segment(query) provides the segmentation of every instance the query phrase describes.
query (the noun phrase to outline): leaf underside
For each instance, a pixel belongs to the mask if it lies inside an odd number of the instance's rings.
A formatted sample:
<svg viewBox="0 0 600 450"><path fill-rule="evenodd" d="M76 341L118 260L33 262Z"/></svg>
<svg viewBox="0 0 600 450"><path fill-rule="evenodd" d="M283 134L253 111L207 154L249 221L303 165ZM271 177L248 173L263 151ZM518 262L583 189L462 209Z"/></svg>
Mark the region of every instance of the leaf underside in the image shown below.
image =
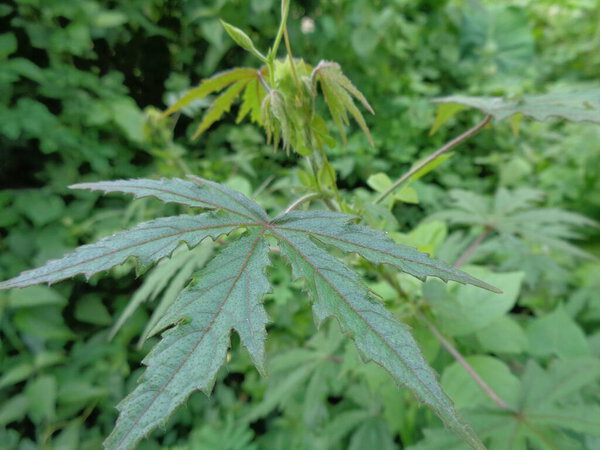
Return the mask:
<svg viewBox="0 0 600 450"><path fill-rule="evenodd" d="M556 117L575 122L590 122L600 124L600 88L586 91L569 93L552 93L548 94L523 96L517 99L512 100L501 97L486 97L452 96L435 99L434 102L442 104L458 104L478 109L493 116L498 120L502 120L517 114L522 114L539 121L543 121L550 117Z"/></svg>
<svg viewBox="0 0 600 450"><path fill-rule="evenodd" d="M242 237L226 246L218 255L193 277L196 281L183 290L154 327L154 330L168 329L144 361L147 368L137 387L118 407L121 413L114 430L105 443L106 448L117 449L133 448L147 434L165 421L193 390L211 391L218 370L225 361L231 330L236 330L261 375L266 373L264 344L268 319L261 300L270 287L265 275L268 264L269 236L276 239L280 248L291 264L294 276L305 279L318 325L332 315L354 340L364 358L384 367L399 385L406 385L472 448L483 448L477 437L463 421L442 389L407 328L370 295L357 274L324 250L323 245L336 247L346 252L353 252L376 264L387 264L421 279L431 276L476 285L493 291L497 289L465 273L447 266L411 248L397 245L383 233L352 223L355 217L344 214L324 211L292 212L271 220L260 206L246 197L220 184L194 177L192 182L181 180L127 180L81 184L74 187L107 192L120 192L212 210L195 216L186 215L157 219L83 247L60 259L0 284L0 289L21 287L42 282L53 282L81 273L89 276L121 263L129 257L136 257L142 270L168 255L183 241L192 248L206 238L227 234L239 228L247 230Z"/></svg>

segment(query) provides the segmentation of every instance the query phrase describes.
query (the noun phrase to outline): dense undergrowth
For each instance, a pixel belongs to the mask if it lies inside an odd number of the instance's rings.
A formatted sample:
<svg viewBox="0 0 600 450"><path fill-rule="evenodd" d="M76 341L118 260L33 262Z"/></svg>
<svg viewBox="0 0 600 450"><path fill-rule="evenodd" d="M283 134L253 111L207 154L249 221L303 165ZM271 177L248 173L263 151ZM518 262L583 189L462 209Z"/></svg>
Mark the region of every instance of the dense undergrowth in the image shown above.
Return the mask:
<svg viewBox="0 0 600 450"><path fill-rule="evenodd" d="M400 276L375 277L368 263L356 260L355 267L392 312L410 325L428 360L455 404L490 448L503 448L508 439L537 448L598 448L600 423L600 234L596 226L569 212L600 220L600 126L555 121L494 124L461 146L438 168L408 185L377 207L370 206L373 199L417 160L482 119L478 112L460 112L430 136L437 108L430 99L452 94L515 95L597 88L600 7L593 0L484 2L468 1L293 1L288 28L295 52L307 61L336 60L377 112L366 118L375 145L357 128L348 130L347 144L327 149L343 199L400 243L415 246L452 265L459 259L466 271L506 291L502 296L458 285L425 284ZM144 220L179 212L178 207L145 198L129 204L125 199L67 190L70 184L103 179L177 177L190 173L221 182L256 200L273 214L312 188L308 169L296 155L273 150L258 127L235 124L236 109L195 141L190 139L211 99L194 102L174 120L160 119L160 112L188 89L215 72L237 66L256 66L256 60L235 45L218 22L221 18L250 32L258 48L266 48L278 29L279 3L271 0L231 1L17 1L0 6L0 277L6 279L83 244ZM235 335L227 365L219 373L211 398L197 392L166 424L141 443L140 448L240 449L263 448L461 448L462 443L406 390L399 390L385 372L373 364L366 365L333 323L317 332L305 291L287 272L283 258L275 258L268 274L276 287L267 297L269 378L261 378ZM0 293L0 440L6 448L97 449L114 426L117 402L135 387L141 360L158 339L149 332L195 269L202 267L223 243L219 241L180 251L138 280L131 263L112 269L112 277L94 277L90 286L79 280ZM456 348L489 387L487 394L445 348ZM512 407L524 412L518 421L508 413Z"/></svg>

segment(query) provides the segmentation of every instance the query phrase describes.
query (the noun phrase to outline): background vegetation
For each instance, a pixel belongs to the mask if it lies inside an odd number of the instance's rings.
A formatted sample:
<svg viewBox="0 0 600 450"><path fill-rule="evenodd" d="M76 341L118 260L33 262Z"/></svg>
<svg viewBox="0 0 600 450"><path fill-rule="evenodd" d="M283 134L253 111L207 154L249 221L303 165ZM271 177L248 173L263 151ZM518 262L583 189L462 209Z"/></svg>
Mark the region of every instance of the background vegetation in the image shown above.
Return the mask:
<svg viewBox="0 0 600 450"><path fill-rule="evenodd" d="M365 210L370 222L391 232L394 238L452 263L484 232L485 238L468 259L472 273L506 290L503 297L470 288L415 282L402 278L367 280L395 314L412 325L426 357L441 376L442 385L491 448L502 448L508 436L536 448L600 448L600 231L579 215L600 220L600 127L590 124L571 124L555 120L539 123L523 119L518 134L505 122L478 134L433 172L404 189L389 208ZM23 0L0 4L0 279L6 279L84 243L171 210L157 202L70 191L66 186L75 182L134 177L181 176L189 172L230 185L276 212L307 190L296 156L274 151L254 125L235 125L235 111L195 142L191 141L198 115L210 102L196 102L172 126L158 119L158 112L203 78L225 68L257 64L226 35L219 18L249 31L259 48L266 48L278 28L279 2L272 0L224 1L121 0L117 1ZM510 95L597 87L600 64L600 5L594 0L433 1L429 0L293 1L289 26L294 52L313 64L322 59L336 60L373 105L377 116L367 117L376 146L371 147L359 129L349 133L348 143L328 151L345 197L359 203L371 200L387 181L403 173L414 161L482 119L478 112L462 112L431 136L436 111L430 99L449 94ZM210 399L198 392L170 420L165 429L154 432L139 448L225 449L462 448L454 436L442 428L438 419L374 365L362 365L355 351L333 325L316 331L305 294L276 260L269 275L278 284L266 302L272 322L269 331L270 378L260 379L244 350L234 343L231 361L221 375ZM205 262L219 244L207 243L157 266L141 281L127 264L87 284L79 280L0 293L0 443L8 449L97 449L118 416L114 405L132 389L141 370L140 361L157 338L138 344L152 318L175 296L190 273ZM440 344L439 330L506 404L521 408L531 419L519 421L505 415ZM425 301L432 330L415 316ZM390 284L398 283L407 295L400 299Z"/></svg>

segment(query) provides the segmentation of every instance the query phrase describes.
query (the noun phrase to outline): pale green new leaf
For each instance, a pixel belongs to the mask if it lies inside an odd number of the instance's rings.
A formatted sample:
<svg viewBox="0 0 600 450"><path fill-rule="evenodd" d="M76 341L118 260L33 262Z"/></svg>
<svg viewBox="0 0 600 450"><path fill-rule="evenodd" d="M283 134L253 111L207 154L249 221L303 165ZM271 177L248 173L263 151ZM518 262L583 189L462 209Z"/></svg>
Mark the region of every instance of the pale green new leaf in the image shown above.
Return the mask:
<svg viewBox="0 0 600 450"><path fill-rule="evenodd" d="M264 88L257 78L250 81L246 86L242 95L242 102L236 119L236 123L240 123L249 113L251 121L256 123L261 124L261 105L266 93Z"/></svg>
<svg viewBox="0 0 600 450"><path fill-rule="evenodd" d="M374 111L364 96L343 73L339 64L333 62L321 61L313 70L311 75L313 95L316 95L316 89L317 83L320 83L323 94L333 119L341 134L343 139L345 139L345 134L343 130L343 125L348 123L347 113L350 113L366 135L371 145L374 145L370 132L362 114L354 103L352 97L356 98L370 112L374 115Z"/></svg>
<svg viewBox="0 0 600 450"><path fill-rule="evenodd" d="M119 404L120 415L114 430L103 445L112 450L132 448L149 432L167 419L178 406L195 390L200 389L208 393L212 388L217 372L225 361L231 330L235 329L257 368L262 374L266 373L264 344L268 319L261 300L270 287L265 273L268 263L268 245L261 232L252 232L227 247L198 274L198 282L184 290L157 326L163 328L175 323L179 325L163 334L163 338L143 360L148 367L137 388Z"/></svg>
<svg viewBox="0 0 600 450"><path fill-rule="evenodd" d="M498 289L459 270L449 267L443 263L435 260L413 248L397 244L383 232L349 222L355 217L346 214L326 211L310 211L308 212L293 212L280 217L275 222L279 229L300 233L307 233L325 244L334 246L346 252L355 252L372 262L379 264L389 264L404 272L423 280L428 276L434 276L446 281L450 280L465 284L472 284L499 293Z"/></svg>
<svg viewBox="0 0 600 450"><path fill-rule="evenodd" d="M210 78L203 80L199 86L189 91L175 103L164 112L162 116L166 116L181 109L195 101L203 98L210 94L221 90L233 83L243 80L249 81L257 76L257 70L250 68L236 68L234 69L219 73Z"/></svg>
<svg viewBox="0 0 600 450"><path fill-rule="evenodd" d="M550 117L556 117L575 122L591 122L600 124L600 89L590 89L592 90L568 93L553 93L538 95L528 95L513 99L509 99L501 97L474 97L457 95L435 99L434 102L442 104L454 104L463 105L477 109L493 116L498 120L503 120L518 113L542 122Z"/></svg>
<svg viewBox="0 0 600 450"><path fill-rule="evenodd" d="M202 120L192 138L196 138L209 128L212 124L220 119L224 114L230 110L231 105L251 79L245 79L236 82L229 87L224 93L217 97L203 117Z"/></svg>
<svg viewBox="0 0 600 450"><path fill-rule="evenodd" d="M109 269L124 262L131 257L136 258L138 271L144 271L152 264L170 255L182 241L190 247L196 246L207 237L215 238L220 235L229 233L240 226L240 217L222 212L211 212L195 216L183 215L158 219L140 224L132 229L106 237L96 243L82 246L61 258L50 261L40 268L24 272L15 278L0 283L0 289L8 289L28 286L41 283L53 283L82 273L88 278L95 274Z"/></svg>
<svg viewBox="0 0 600 450"><path fill-rule="evenodd" d="M366 109L373 114L375 114L371 106L363 95L343 73L340 65L334 62L326 61L321 61L315 70L327 74L327 76L348 91L364 105Z"/></svg>
<svg viewBox="0 0 600 450"><path fill-rule="evenodd" d="M72 188L107 192L118 192L132 194L137 198L148 197L154 197L164 202L170 202L208 209L219 209L233 213L252 221L257 220L265 220L267 216L264 210L257 204L243 195L221 184L195 176L188 176L193 182L177 179L164 179L158 180L142 179L107 181L88 183L82 183L70 186Z"/></svg>
<svg viewBox="0 0 600 450"><path fill-rule="evenodd" d="M312 242L306 234L279 228L275 235L279 242L283 254L287 256L291 263L295 278L305 280L309 293L313 299L313 309L316 321L320 326L327 317L335 317L344 331L351 335L365 360L372 361L386 369L399 385L406 385L416 394L418 398L432 408L444 421L446 425L460 435L462 439L475 449L485 449L483 445L469 426L462 422L451 401L441 389L435 374L424 359L416 342L406 327L379 303L372 299L357 274Z"/></svg>

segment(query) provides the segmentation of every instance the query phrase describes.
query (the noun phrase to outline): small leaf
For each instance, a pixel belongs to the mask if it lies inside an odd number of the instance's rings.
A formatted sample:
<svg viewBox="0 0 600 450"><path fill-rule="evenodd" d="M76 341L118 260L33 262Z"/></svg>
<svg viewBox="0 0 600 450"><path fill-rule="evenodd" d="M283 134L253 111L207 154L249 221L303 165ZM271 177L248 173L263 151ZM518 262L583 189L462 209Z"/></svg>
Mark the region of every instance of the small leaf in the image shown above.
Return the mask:
<svg viewBox="0 0 600 450"><path fill-rule="evenodd" d="M248 83L245 88L242 97L242 101L236 121L236 123L240 123L249 113L251 121L262 125L261 118L261 105L266 93L264 88L257 78Z"/></svg>
<svg viewBox="0 0 600 450"><path fill-rule="evenodd" d="M173 113L192 103L192 102L203 98L210 94L221 90L232 83L243 80L249 81L257 76L257 70L249 68L236 68L231 70L219 73L210 78L203 80L199 86L189 91L174 104L167 109L162 115L164 117Z"/></svg>
<svg viewBox="0 0 600 450"><path fill-rule="evenodd" d="M375 114L375 113L371 106L363 95L342 72L340 65L334 62L323 62L323 60L315 70L319 70L327 72L329 76L345 89L348 91L364 105L371 114Z"/></svg>
<svg viewBox="0 0 600 450"><path fill-rule="evenodd" d="M202 120L192 138L195 139L210 127L213 123L217 121L222 117L224 113L229 111L232 103L236 99L239 94L249 82L249 78L244 80L238 81L231 85L224 93L217 97L203 117Z"/></svg>
<svg viewBox="0 0 600 450"><path fill-rule="evenodd" d="M163 328L186 318L186 321L165 332L161 341L143 360L148 367L135 390L117 406L121 413L113 431L103 445L112 450L132 448L150 431L165 421L182 402L196 389L202 389L208 394L212 388L218 369L224 364L231 330L236 330L260 372L266 373L264 345L268 318L261 299L270 287L264 273L268 262L268 248L261 232L253 232L228 246L198 274L200 282L185 289L156 327Z"/></svg>
<svg viewBox="0 0 600 450"><path fill-rule="evenodd" d="M585 333L573 319L569 317L563 308L559 306L556 310L549 314L531 321L526 331L529 339L529 349L531 353L536 356L548 356L555 355L562 358L566 358L586 355L590 355L590 350Z"/></svg>
<svg viewBox="0 0 600 450"><path fill-rule="evenodd" d="M220 19L221 24L229 35L239 46L248 51L265 63L267 62L266 57L255 47L253 42L249 36L240 29Z"/></svg>
<svg viewBox="0 0 600 450"><path fill-rule="evenodd" d="M359 125L367 137L372 147L374 144L370 132L362 114L353 102L352 95L358 100L374 115L374 112L367 100L362 94L343 73L340 66L337 63L322 61L313 69L311 76L313 93L316 93L316 84L320 83L322 91L331 114L344 140L345 140L345 134L343 130L343 125L348 123L347 112L351 115Z"/></svg>

